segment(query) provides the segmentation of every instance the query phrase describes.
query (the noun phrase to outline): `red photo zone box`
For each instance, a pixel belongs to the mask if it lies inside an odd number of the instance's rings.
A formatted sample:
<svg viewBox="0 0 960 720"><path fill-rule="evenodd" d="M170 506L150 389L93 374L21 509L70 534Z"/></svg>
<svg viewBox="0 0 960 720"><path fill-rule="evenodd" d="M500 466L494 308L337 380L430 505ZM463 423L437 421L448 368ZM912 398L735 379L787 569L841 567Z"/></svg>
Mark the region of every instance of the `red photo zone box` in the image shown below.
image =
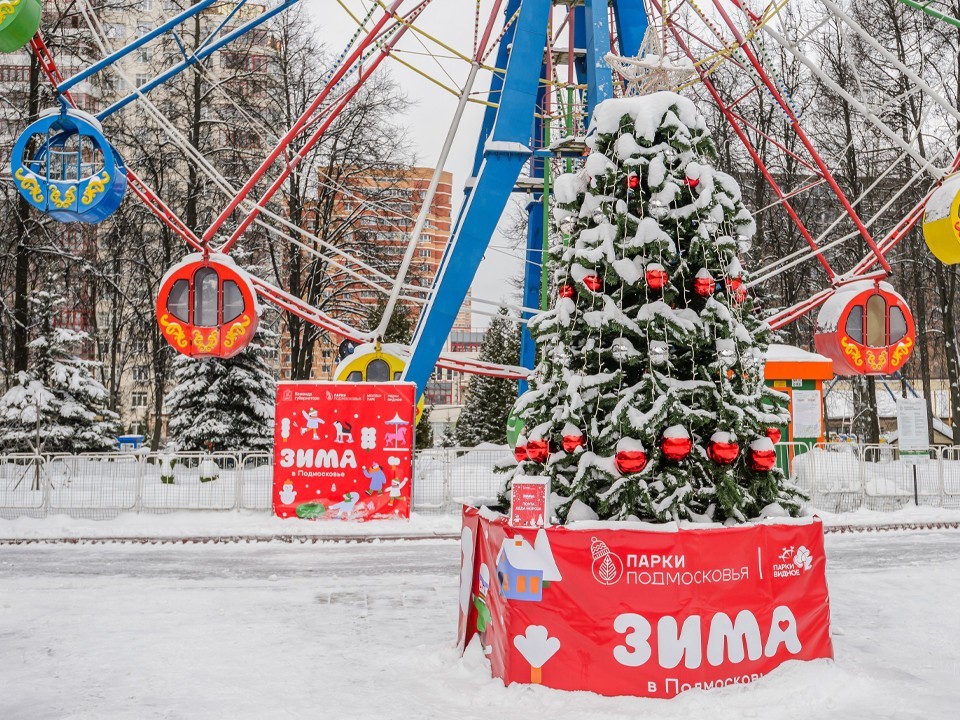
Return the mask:
<svg viewBox="0 0 960 720"><path fill-rule="evenodd" d="M359 521L410 517L415 418L415 385L411 383L282 382L278 384L275 423L273 506L276 516L284 518Z"/></svg>
<svg viewBox="0 0 960 720"><path fill-rule="evenodd" d="M612 529L610 523L540 529L511 527L503 516L466 506L462 513L459 645L462 651L473 640L489 659L492 673L506 683L536 683L563 690L586 690L605 695L629 695L668 698L690 688L713 688L756 681L785 661L832 658L822 524L817 518L699 529L634 524L634 529Z"/></svg>

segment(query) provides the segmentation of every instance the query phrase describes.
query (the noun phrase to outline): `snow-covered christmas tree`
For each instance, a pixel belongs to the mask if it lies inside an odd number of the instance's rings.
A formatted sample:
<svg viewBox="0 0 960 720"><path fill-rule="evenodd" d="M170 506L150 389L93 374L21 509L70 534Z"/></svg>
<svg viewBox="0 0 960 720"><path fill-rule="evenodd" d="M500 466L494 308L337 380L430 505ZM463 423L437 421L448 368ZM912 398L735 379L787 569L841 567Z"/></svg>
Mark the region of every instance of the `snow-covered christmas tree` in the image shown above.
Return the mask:
<svg viewBox="0 0 960 720"><path fill-rule="evenodd" d="M717 155L704 120L690 100L664 91L643 97L609 100L597 106L587 139L591 151L582 170L556 179L554 218L569 240L551 248L557 295L552 309L535 317L529 325L540 350L540 361L516 410L524 420L526 456L512 476L549 475L560 519L742 521L766 512L798 513L800 496L774 464L773 427L787 420L763 382L763 358L770 334L744 284L746 277L737 255L748 248L755 227L735 180L710 165Z"/></svg>
<svg viewBox="0 0 960 720"><path fill-rule="evenodd" d="M470 381L463 410L457 422L455 436L456 444L465 447L472 447L484 442L506 444L506 421L516 399L517 387L516 381L475 374ZM520 336L516 322L508 317L506 309L502 309L499 315L492 320L487 330L480 352L480 360L506 365L515 365L519 362Z"/></svg>
<svg viewBox="0 0 960 720"><path fill-rule="evenodd" d="M107 408L108 392L93 374L100 363L79 357L83 342L88 338L86 333L54 326L65 299L54 292L42 290L33 293L29 299L37 319L36 336L30 343L31 368L14 376L15 382L0 400L0 452L73 453L103 451L115 447L120 427L118 416Z"/></svg>
<svg viewBox="0 0 960 720"><path fill-rule="evenodd" d="M190 451L269 450L273 443L276 378L263 358L262 340L267 331L260 329L248 349L229 359L209 359L199 360L181 356L175 360L175 385L163 400L170 415L169 434L180 450Z"/></svg>

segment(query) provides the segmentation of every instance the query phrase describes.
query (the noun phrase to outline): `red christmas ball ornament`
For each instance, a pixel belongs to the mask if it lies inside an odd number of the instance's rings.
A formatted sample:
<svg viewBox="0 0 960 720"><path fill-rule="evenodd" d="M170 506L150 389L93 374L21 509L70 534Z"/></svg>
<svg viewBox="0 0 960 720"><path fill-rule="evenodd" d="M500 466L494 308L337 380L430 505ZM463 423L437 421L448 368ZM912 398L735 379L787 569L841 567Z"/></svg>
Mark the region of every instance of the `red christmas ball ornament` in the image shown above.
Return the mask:
<svg viewBox="0 0 960 720"><path fill-rule="evenodd" d="M626 475L641 472L646 466L648 461L646 453L641 450L620 450L615 455L615 465L617 469L621 474Z"/></svg>
<svg viewBox="0 0 960 720"><path fill-rule="evenodd" d="M514 456L517 462L519 463L527 460L527 450L525 445L517 444L514 449Z"/></svg>
<svg viewBox="0 0 960 720"><path fill-rule="evenodd" d="M764 433L766 437L770 439L773 444L775 445L780 442L782 435L781 431L779 428L771 426L766 429Z"/></svg>
<svg viewBox="0 0 960 720"><path fill-rule="evenodd" d="M728 290L735 301L739 303L746 299L747 293L746 289L743 285L743 280L739 277L732 277L725 280L725 285Z"/></svg>
<svg viewBox="0 0 960 720"><path fill-rule="evenodd" d="M668 274L664 268L658 264L649 264L645 271L645 280L647 285L651 290L660 291L665 287L669 279Z"/></svg>
<svg viewBox="0 0 960 720"><path fill-rule="evenodd" d="M590 290L594 292L600 292L603 287L603 280L596 274L588 274L582 279L583 284Z"/></svg>
<svg viewBox="0 0 960 720"><path fill-rule="evenodd" d="M660 448L664 456L669 460L674 461L678 461L682 460L688 456L692 449L692 441L686 430L678 426L674 426L666 430L660 444Z"/></svg>
<svg viewBox="0 0 960 720"><path fill-rule="evenodd" d="M558 287L558 296L561 298L572 298L575 294L575 290L573 286L568 284L563 284Z"/></svg>
<svg viewBox="0 0 960 720"><path fill-rule="evenodd" d="M630 173L627 177L627 185L628 189L636 189L640 184L640 179L636 173Z"/></svg>
<svg viewBox="0 0 960 720"><path fill-rule="evenodd" d="M566 453L571 454L575 452L578 447L583 447L585 443L585 437L581 434L569 434L563 436L561 443L563 449Z"/></svg>
<svg viewBox="0 0 960 720"><path fill-rule="evenodd" d="M701 270L695 278L693 284L693 291L702 297L709 297L716 291L716 282L710 274L705 270Z"/></svg>
<svg viewBox="0 0 960 720"><path fill-rule="evenodd" d="M685 179L685 184L692 189L697 187L700 182L699 178L687 177Z"/></svg>
<svg viewBox="0 0 960 720"><path fill-rule="evenodd" d="M773 469L776 464L776 452L772 449L761 449L751 448L749 455L749 465L752 470L756 472L767 472Z"/></svg>
<svg viewBox="0 0 960 720"><path fill-rule="evenodd" d="M546 440L528 440L526 448L526 453L529 460L539 463L545 463L549 457L550 451L549 442Z"/></svg>
<svg viewBox="0 0 960 720"><path fill-rule="evenodd" d="M711 438L708 444L707 451L708 456L714 462L721 465L729 465L735 462L739 454L740 449L733 436L728 433L716 433Z"/></svg>

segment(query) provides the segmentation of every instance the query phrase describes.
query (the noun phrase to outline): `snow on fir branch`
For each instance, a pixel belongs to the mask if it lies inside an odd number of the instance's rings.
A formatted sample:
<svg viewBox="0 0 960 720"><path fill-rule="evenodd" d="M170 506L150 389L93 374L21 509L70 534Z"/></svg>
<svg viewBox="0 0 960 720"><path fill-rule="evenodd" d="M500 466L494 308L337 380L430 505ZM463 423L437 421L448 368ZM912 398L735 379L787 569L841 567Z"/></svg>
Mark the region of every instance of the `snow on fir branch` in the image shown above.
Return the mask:
<svg viewBox="0 0 960 720"><path fill-rule="evenodd" d="M716 152L703 119L690 100L663 91L639 98L607 100L596 108L586 142L591 151L580 171L556 178L552 215L557 231L549 252L555 296L553 307L529 321L541 358L530 379L530 390L515 403L514 411L525 423L518 456L527 442L532 450L515 467L502 499L508 503L512 477L549 475L555 495L555 508L562 521L584 518L651 521L738 522L759 516L770 505L796 515L801 497L775 465L775 452L763 441L771 427L787 421L781 399L764 386L762 360L771 332L760 318L758 299L745 290L746 275L739 254L747 249L756 227L734 180L714 167Z"/></svg>

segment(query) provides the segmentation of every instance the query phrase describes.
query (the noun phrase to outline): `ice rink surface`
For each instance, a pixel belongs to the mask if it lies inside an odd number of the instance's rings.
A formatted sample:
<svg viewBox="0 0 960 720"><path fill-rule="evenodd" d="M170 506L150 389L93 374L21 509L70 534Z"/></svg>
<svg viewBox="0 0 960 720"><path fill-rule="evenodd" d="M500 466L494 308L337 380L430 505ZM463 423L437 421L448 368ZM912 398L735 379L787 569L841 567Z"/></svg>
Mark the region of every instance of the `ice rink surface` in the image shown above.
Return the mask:
<svg viewBox="0 0 960 720"><path fill-rule="evenodd" d="M960 714L960 531L829 535L827 543L836 662L789 663L756 684L685 693L672 701L605 697L525 686L506 687L491 678L478 651L460 659L455 648L459 544L451 541L386 542L369 544L99 545L0 546L0 720L129 719L239 720L444 718L576 718L673 718L721 720L728 718L905 719L954 719Z"/></svg>

